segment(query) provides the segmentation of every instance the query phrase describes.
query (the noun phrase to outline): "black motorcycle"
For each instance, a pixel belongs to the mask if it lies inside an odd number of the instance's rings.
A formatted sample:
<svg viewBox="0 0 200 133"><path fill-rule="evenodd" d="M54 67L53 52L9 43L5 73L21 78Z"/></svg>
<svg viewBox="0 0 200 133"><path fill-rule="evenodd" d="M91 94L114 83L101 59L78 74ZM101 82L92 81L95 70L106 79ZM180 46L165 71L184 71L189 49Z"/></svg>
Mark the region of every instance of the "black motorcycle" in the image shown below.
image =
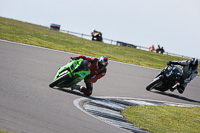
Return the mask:
<svg viewBox="0 0 200 133"><path fill-rule="evenodd" d="M101 32L93 32L92 35L92 41L98 41L102 42L103 41L102 34Z"/></svg>
<svg viewBox="0 0 200 133"><path fill-rule="evenodd" d="M181 80L182 74L183 74L182 69L177 66L170 65L172 66L168 66L163 69L156 77L153 81L149 83L149 84L146 88L146 90L151 91L153 89L158 90L163 92L168 90L170 89L171 91L175 90L177 85L179 85Z"/></svg>

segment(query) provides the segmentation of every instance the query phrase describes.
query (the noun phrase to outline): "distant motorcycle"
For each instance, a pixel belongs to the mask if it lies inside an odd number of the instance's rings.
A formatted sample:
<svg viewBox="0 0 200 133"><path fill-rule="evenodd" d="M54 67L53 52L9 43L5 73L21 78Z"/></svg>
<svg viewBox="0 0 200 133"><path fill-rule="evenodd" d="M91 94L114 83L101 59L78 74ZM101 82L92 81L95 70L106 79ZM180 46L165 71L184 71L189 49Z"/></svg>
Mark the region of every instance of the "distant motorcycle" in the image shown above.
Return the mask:
<svg viewBox="0 0 200 133"><path fill-rule="evenodd" d="M103 41L102 34L101 32L93 32L92 35L92 41L101 41L102 42Z"/></svg>
<svg viewBox="0 0 200 133"><path fill-rule="evenodd" d="M87 76L91 73L90 72L88 68L89 64L90 63L86 60L84 60L80 58L81 59L75 60L73 60L64 66L60 68L59 69L53 80L49 85L49 87L53 88L53 87L57 86L58 87L71 87L75 85L82 80Z"/></svg>
<svg viewBox="0 0 200 133"><path fill-rule="evenodd" d="M168 66L164 68L156 77L152 82L150 82L146 88L146 90L151 91L153 89L158 90L163 92L168 90L170 89L172 91L177 88L175 87L180 84L179 82L183 73L181 69L177 66Z"/></svg>

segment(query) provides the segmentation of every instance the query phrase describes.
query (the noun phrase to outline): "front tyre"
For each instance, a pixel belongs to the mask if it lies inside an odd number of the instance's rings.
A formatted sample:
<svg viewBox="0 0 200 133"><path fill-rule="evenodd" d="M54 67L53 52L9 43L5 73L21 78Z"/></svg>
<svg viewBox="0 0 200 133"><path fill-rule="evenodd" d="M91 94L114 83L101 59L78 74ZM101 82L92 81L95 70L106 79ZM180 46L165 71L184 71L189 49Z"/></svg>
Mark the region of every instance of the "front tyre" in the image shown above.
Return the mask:
<svg viewBox="0 0 200 133"><path fill-rule="evenodd" d="M162 84L163 81L162 80L161 76L158 77L151 82L149 84L146 88L147 91L150 91L155 87L161 84Z"/></svg>
<svg viewBox="0 0 200 133"><path fill-rule="evenodd" d="M66 81L69 81L70 79L69 75L67 74L62 75L61 77L59 77L51 83L50 82L49 87L53 88L53 87L58 85Z"/></svg>

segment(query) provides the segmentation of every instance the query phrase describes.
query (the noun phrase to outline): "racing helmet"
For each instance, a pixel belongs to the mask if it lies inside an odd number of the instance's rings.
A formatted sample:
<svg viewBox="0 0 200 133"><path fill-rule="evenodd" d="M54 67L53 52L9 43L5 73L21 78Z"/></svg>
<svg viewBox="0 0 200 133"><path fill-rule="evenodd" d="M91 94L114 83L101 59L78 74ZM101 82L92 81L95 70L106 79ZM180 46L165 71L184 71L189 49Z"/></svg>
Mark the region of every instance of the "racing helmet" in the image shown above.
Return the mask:
<svg viewBox="0 0 200 133"><path fill-rule="evenodd" d="M108 64L108 58L105 56L101 56L98 61L98 65L100 69L102 69L106 68L106 67Z"/></svg>
<svg viewBox="0 0 200 133"><path fill-rule="evenodd" d="M198 64L198 59L197 58L194 58L190 59L190 66L194 68L197 68Z"/></svg>

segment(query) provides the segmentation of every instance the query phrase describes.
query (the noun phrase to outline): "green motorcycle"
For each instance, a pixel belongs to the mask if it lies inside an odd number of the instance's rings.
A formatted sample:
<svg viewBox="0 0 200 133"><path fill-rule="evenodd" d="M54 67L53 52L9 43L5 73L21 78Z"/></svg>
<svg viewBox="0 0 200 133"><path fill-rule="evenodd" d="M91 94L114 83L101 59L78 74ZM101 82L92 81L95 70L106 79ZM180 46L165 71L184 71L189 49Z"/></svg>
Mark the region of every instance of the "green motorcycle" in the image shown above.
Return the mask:
<svg viewBox="0 0 200 133"><path fill-rule="evenodd" d="M75 85L82 80L87 76L90 74L89 67L88 69L89 63L88 61L81 58L77 60L73 60L64 66L60 68L59 69L52 82L52 83L49 84L49 87L53 88L54 87L65 87L69 88Z"/></svg>

